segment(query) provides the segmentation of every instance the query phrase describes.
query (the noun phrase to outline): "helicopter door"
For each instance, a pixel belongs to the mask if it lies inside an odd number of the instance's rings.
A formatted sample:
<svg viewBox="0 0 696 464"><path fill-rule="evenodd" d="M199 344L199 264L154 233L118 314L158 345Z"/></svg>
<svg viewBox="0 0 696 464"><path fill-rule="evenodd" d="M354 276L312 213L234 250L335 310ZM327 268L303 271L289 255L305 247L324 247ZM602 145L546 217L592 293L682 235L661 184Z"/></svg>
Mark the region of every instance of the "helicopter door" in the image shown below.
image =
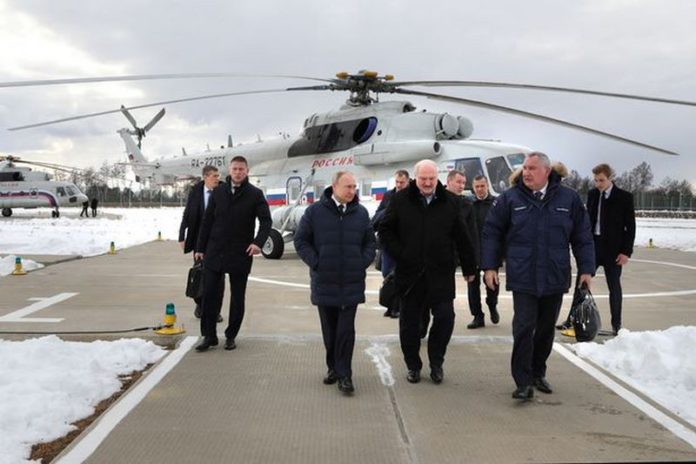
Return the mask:
<svg viewBox="0 0 696 464"><path fill-rule="evenodd" d="M294 204L302 193L302 178L298 176L294 176L288 178L286 182L286 204L289 205Z"/></svg>
<svg viewBox="0 0 696 464"><path fill-rule="evenodd" d="M484 174L482 165L480 157L471 157L473 158L460 159L455 161L455 169L464 173L466 178L465 190L473 191L473 184L474 178L480 175Z"/></svg>
<svg viewBox="0 0 696 464"><path fill-rule="evenodd" d="M485 162L489 177L491 189L496 193L499 194L506 190L509 184L509 178L512 172L505 159L503 156L488 158Z"/></svg>

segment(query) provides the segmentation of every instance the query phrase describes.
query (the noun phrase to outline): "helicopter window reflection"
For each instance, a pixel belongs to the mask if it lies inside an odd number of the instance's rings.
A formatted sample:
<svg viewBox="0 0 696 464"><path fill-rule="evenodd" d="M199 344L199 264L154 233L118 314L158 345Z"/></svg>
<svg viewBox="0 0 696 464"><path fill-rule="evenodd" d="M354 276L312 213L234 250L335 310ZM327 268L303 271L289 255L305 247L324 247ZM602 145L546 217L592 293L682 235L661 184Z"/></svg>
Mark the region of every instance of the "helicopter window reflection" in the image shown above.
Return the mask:
<svg viewBox="0 0 696 464"><path fill-rule="evenodd" d="M70 186L66 186L65 188L68 194L68 195L72 196L76 195L76 194L75 190L71 187Z"/></svg>
<svg viewBox="0 0 696 464"><path fill-rule="evenodd" d="M507 188L509 176L512 172L503 156L491 158L486 160L486 167L489 176L491 188L497 193L502 193Z"/></svg>
<svg viewBox="0 0 696 464"><path fill-rule="evenodd" d="M367 118L326 124L310 127L306 127L302 138L293 144L288 151L288 157L293 157L333 152L347 150L359 144L366 142L373 135L378 123L377 118L373 117Z"/></svg>
<svg viewBox="0 0 696 464"><path fill-rule="evenodd" d="M478 176L483 174L483 169L480 157L473 157L475 158L460 159L455 161L455 169L462 172L466 174L466 179L465 190L473 190L473 179Z"/></svg>
<svg viewBox="0 0 696 464"><path fill-rule="evenodd" d="M515 153L513 154L508 154L507 157L508 161L513 169L517 169L517 168L522 166L525 160L526 156L524 153Z"/></svg>

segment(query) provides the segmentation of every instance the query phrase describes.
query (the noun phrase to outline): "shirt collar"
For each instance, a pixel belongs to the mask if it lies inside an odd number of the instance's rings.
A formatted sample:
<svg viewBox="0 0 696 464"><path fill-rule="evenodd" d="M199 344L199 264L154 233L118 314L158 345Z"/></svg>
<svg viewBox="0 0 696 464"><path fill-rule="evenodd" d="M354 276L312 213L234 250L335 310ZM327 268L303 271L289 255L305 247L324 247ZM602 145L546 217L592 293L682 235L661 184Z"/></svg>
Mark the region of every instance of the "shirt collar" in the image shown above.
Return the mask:
<svg viewBox="0 0 696 464"><path fill-rule="evenodd" d="M548 186L548 182L540 189L536 191L541 192L542 196L542 197L546 195L546 193Z"/></svg>
<svg viewBox="0 0 696 464"><path fill-rule="evenodd" d="M345 208L345 204L340 202L335 196L336 195L332 195L332 199L338 208L339 207L343 204Z"/></svg>
<svg viewBox="0 0 696 464"><path fill-rule="evenodd" d="M603 192L604 196L605 199L609 198L611 194L611 192L613 188L613 183L611 183L609 187Z"/></svg>

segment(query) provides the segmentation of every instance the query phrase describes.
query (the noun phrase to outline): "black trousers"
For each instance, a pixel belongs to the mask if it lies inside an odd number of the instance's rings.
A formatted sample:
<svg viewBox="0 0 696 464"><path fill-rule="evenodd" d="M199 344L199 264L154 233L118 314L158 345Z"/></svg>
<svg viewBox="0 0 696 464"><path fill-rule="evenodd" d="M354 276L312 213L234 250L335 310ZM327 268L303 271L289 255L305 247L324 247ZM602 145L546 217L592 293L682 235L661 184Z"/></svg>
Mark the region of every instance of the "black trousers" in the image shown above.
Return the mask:
<svg viewBox="0 0 696 464"><path fill-rule="evenodd" d="M320 318L323 340L326 351L326 360L327 368L334 371L339 378L348 377L352 377L352 358L355 341L355 329L354 324L357 305L343 307L333 306L318 306L318 310Z"/></svg>
<svg viewBox="0 0 696 464"><path fill-rule="evenodd" d="M213 340L217 340L217 319L221 309L223 293L221 287L224 287L224 273L205 268L203 277L204 281L204 290L200 325L202 335ZM230 291L230 303L227 327L224 334L226 338L236 338L242 324L245 310L245 295L248 278L248 273L229 273Z"/></svg>
<svg viewBox="0 0 696 464"><path fill-rule="evenodd" d="M512 376L517 386L533 385L533 379L546 376L546 362L553 347L555 323L558 317L564 294L556 294L538 297L534 295L513 291L513 300L514 314L512 323L513 333L513 348L511 362Z"/></svg>
<svg viewBox="0 0 696 464"><path fill-rule="evenodd" d="M453 300L447 300L434 303L428 302L425 279L420 279L403 298L399 322L400 336L400 343L405 362L409 370L421 370L423 365L420 355L420 342L425 308L430 308L433 320L428 337L428 354L430 367L442 367L447 347L453 332L455 316L453 304Z"/></svg>
<svg viewBox="0 0 696 464"><path fill-rule="evenodd" d="M467 284L469 308L471 313L474 317L483 317L484 315L482 309L480 285L481 287L481 272L480 270L475 273L475 279ZM484 284L486 291L486 304L489 309L497 307L499 290L499 286L496 286L495 290L492 290Z"/></svg>

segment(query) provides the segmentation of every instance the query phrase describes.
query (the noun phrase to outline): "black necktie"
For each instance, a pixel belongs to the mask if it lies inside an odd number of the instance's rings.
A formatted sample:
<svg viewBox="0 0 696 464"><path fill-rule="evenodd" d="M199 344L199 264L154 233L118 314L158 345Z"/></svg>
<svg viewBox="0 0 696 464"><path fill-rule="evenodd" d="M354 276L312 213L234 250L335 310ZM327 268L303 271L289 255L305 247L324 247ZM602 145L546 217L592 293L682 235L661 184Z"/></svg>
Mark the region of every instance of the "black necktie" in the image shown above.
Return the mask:
<svg viewBox="0 0 696 464"><path fill-rule="evenodd" d="M339 212L342 216L343 215L345 210L345 205L341 204L338 206Z"/></svg>
<svg viewBox="0 0 696 464"><path fill-rule="evenodd" d="M543 195L541 191L535 191L533 194L536 200L541 200Z"/></svg>

